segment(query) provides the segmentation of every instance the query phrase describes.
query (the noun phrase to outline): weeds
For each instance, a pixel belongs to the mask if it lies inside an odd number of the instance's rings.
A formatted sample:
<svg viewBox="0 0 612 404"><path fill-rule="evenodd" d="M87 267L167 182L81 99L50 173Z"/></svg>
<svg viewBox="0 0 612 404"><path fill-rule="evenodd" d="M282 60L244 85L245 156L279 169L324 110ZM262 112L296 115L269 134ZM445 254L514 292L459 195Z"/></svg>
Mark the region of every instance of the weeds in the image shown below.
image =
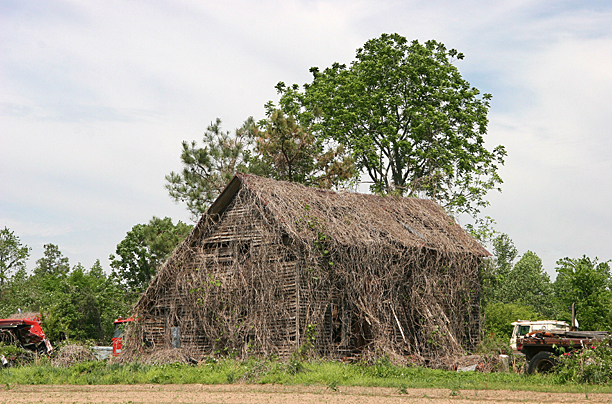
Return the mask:
<svg viewBox="0 0 612 404"><path fill-rule="evenodd" d="M339 390L338 387L338 382L335 380L331 380L327 385L328 388L333 391L336 392Z"/></svg>
<svg viewBox="0 0 612 404"><path fill-rule="evenodd" d="M612 341L609 339L602 341L594 342L581 350L563 353L559 358L559 363L556 369L556 381L562 384L570 382L578 383L604 385L612 382Z"/></svg>
<svg viewBox="0 0 612 404"><path fill-rule="evenodd" d="M193 384L207 384L250 383L265 384L272 383L288 385L321 385L335 392L343 386L387 387L396 389L401 394L407 394L410 388L430 388L447 389L452 396L459 395L461 390L513 389L518 390L573 392L588 395L598 392L612 392L612 386L602 385L588 386L588 390L570 379L563 383L557 374L527 376L522 374L504 373L455 372L414 367L396 366L383 359L371 365L342 363L329 361L305 361L285 362L267 359L250 359L246 361L224 359L206 361L197 366L184 364L148 365L139 363L123 364L100 362L85 362L65 368L52 367L48 362L34 366L17 366L0 370L0 385L7 389L20 384Z"/></svg>

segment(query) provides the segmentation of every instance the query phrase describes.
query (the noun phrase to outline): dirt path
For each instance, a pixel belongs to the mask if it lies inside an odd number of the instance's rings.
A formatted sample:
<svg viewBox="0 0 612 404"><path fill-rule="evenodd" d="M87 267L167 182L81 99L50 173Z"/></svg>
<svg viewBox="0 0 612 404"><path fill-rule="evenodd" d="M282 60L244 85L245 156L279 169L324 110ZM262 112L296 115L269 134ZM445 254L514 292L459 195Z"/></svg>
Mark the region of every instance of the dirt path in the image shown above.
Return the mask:
<svg viewBox="0 0 612 404"><path fill-rule="evenodd" d="M139 403L150 404L173 403L225 403L229 404L248 403L260 404L265 403L279 404L292 403L308 404L313 403L356 403L360 404L399 403L426 403L430 404L447 403L459 404L478 403L612 403L612 394L589 394L587 399L584 394L572 394L502 391L486 391L464 390L454 393L447 389L409 389L401 393L395 388L340 387L337 392L321 386L239 385L120 385L82 386L66 385L36 386L24 385L3 387L0 391L0 404L27 403L75 403L134 404Z"/></svg>

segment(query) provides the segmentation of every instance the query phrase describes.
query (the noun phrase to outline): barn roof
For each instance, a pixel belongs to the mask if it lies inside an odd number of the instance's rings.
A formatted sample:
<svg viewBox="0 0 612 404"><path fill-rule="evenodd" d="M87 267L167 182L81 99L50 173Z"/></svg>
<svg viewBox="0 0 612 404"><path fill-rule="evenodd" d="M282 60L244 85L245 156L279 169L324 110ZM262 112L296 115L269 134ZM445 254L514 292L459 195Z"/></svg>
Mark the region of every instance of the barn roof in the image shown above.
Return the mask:
<svg viewBox="0 0 612 404"><path fill-rule="evenodd" d="M203 221L223 213L238 192L242 189L250 191L266 208L287 234L296 239L308 242L312 239L313 229L331 238L337 245L352 246L376 245L381 243L407 247L427 248L447 253L467 253L482 257L490 255L479 243L464 230L433 201L409 197L380 196L342 191L336 192L257 176L238 173L234 177L202 218L198 227L203 225Z"/></svg>

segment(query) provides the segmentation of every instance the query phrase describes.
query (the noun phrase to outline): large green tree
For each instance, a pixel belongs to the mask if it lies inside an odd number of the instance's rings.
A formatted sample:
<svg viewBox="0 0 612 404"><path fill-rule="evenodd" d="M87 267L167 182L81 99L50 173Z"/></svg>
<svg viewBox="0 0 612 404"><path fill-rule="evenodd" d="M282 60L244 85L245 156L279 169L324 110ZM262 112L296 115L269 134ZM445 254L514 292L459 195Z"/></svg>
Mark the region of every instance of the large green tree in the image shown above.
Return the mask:
<svg viewBox="0 0 612 404"><path fill-rule="evenodd" d="M451 212L476 214L487 202L484 198L488 191L502 183L497 171L506 153L502 145L489 150L484 146L484 136L487 130L490 94L484 94L464 80L453 62L462 59L464 55L433 40L421 44L417 41L409 42L399 34L384 34L373 39L357 50L356 59L348 66L337 62L322 71L318 68L310 68L314 79L301 89L297 85L287 86L281 82L276 87L281 96L279 106L288 114L298 117L301 124L312 127L318 136L336 141L350 150L359 168L365 171L373 182L372 188L374 192L430 197L444 205Z"/></svg>
<svg viewBox="0 0 612 404"><path fill-rule="evenodd" d="M164 261L174 249L190 233L192 226L179 221L174 225L171 218L166 217L162 219L154 217L146 224L137 224L129 231L124 239L117 245L116 252L117 256L111 255L109 259L112 267L120 280L131 292L140 293L146 288L150 280L161 266Z"/></svg>
<svg viewBox="0 0 612 404"><path fill-rule="evenodd" d="M533 251L527 251L515 262L518 256L518 251L508 235L501 233L492 240L494 258L489 266L486 281L486 304L510 304L528 308L539 316L545 318L554 319L559 314L557 308L553 286L548 275L544 270L541 259Z"/></svg>
<svg viewBox="0 0 612 404"><path fill-rule="evenodd" d="M22 245L19 237L15 235L15 233L6 227L0 231L0 296L1 296L7 279L14 273L21 269L24 269L27 259L29 258L31 249L27 246Z"/></svg>
<svg viewBox="0 0 612 404"><path fill-rule="evenodd" d="M548 275L543 268L542 261L533 251L526 251L513 267L508 277L507 282L508 285L506 298L508 302L513 302L524 305L530 306L544 317L554 319L558 314L555 307L555 298L553 286Z"/></svg>
<svg viewBox="0 0 612 404"><path fill-rule="evenodd" d="M36 312L42 314L44 331L54 344L62 335L74 340L94 340L108 344L113 332L113 320L120 315L129 315L133 304L131 293L127 294L116 276L107 276L98 260L88 271L79 263L71 269L68 258L64 256L57 245L45 244L43 257L37 260L33 273L29 275L23 265L8 278L0 300L0 319L19 312Z"/></svg>
<svg viewBox="0 0 612 404"><path fill-rule="evenodd" d="M63 333L68 339L85 341L89 339L109 343L113 332L113 321L120 315L130 315L132 302L113 277L106 276L98 260L89 271L80 264L75 265L67 276L55 284L53 288L48 290L50 294L43 308L45 332L56 341ZM45 287L49 289L50 283L46 283Z"/></svg>
<svg viewBox="0 0 612 404"><path fill-rule="evenodd" d="M512 240L507 234L499 233L494 236L491 241L493 257L485 262L487 271L484 275L485 287L485 298L487 303L499 302L502 303L511 303L508 298L509 290L512 286L510 280L510 275L518 252Z"/></svg>
<svg viewBox="0 0 612 404"><path fill-rule="evenodd" d="M570 309L572 303L576 303L577 316L581 330L612 330L612 282L609 262L598 262L597 258L593 259L585 256L578 259L566 257L557 261L557 277L554 283L555 292L560 304L564 319L571 320Z"/></svg>
<svg viewBox="0 0 612 404"><path fill-rule="evenodd" d="M37 264L34 270L34 274L42 276L47 275L51 275L57 277L64 277L70 272L70 266L68 258L63 256L57 245L51 244L46 244L44 247L44 256L37 261Z"/></svg>

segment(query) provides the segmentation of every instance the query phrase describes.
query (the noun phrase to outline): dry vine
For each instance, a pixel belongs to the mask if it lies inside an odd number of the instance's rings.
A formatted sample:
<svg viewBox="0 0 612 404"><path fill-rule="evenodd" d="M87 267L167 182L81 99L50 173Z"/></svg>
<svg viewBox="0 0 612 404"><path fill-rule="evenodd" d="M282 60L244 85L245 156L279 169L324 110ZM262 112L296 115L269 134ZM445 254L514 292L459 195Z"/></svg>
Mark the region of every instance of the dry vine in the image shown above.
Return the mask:
<svg viewBox="0 0 612 404"><path fill-rule="evenodd" d="M433 202L414 198L401 198L326 191L239 173L185 241L165 264L136 306L137 323L128 332L125 351L129 355L140 355L143 349L168 348L175 344L213 354L288 356L292 354L338 357L371 354L419 358L424 361L462 353L477 342L479 332L480 268L481 258L489 254Z"/></svg>

